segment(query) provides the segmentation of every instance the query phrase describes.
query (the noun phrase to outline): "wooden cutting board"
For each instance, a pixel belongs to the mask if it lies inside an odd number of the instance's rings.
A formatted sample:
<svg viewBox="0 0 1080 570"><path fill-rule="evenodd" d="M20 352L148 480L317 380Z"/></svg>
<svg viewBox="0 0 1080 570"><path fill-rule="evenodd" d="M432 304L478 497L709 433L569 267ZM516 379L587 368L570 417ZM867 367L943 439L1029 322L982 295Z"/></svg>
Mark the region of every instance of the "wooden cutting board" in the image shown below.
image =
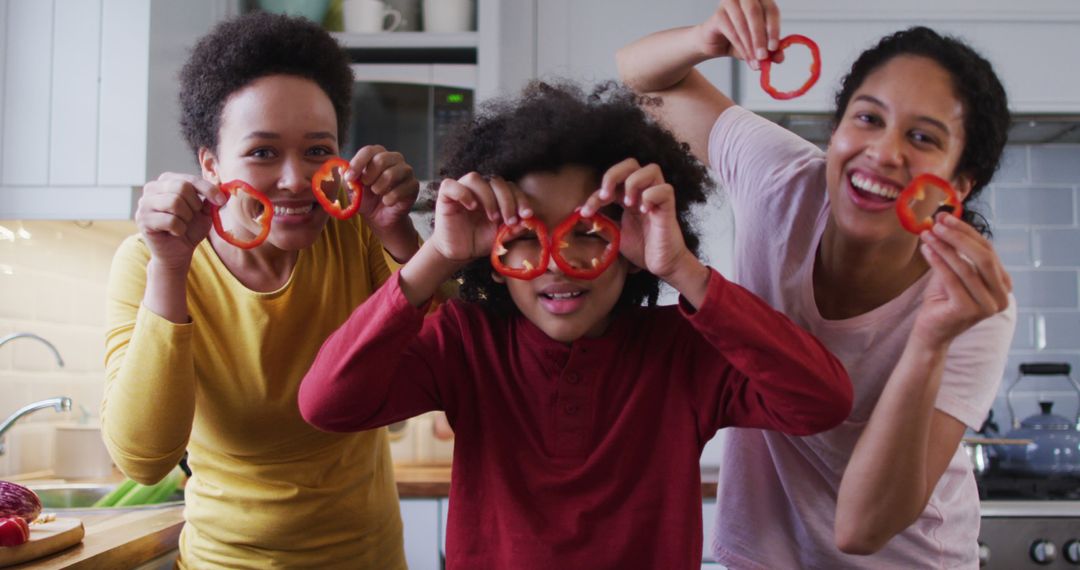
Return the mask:
<svg viewBox="0 0 1080 570"><path fill-rule="evenodd" d="M85 535L85 531L81 520L73 518L58 518L50 522L30 525L30 540L22 545L11 547L0 547L0 568L40 558L60 551L80 543Z"/></svg>

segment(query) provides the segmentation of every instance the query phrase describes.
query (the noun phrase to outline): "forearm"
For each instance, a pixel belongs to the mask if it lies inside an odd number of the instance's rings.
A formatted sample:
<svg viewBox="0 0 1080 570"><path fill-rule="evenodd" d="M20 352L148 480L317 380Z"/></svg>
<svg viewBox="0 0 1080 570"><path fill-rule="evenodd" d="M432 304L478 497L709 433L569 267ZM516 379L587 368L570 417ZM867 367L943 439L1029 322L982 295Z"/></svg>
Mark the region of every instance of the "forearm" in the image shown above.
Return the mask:
<svg viewBox="0 0 1080 570"><path fill-rule="evenodd" d="M696 26L690 26L661 31L645 37L620 49L615 56L620 79L636 91L643 92L653 92L665 90L677 84L685 78L696 65L712 57L700 49Z"/></svg>
<svg viewBox="0 0 1080 570"><path fill-rule="evenodd" d="M420 237L408 216L399 219L392 227L380 228L372 226L372 231L382 244L387 253L398 263L405 263L415 255L420 247Z"/></svg>
<svg viewBox="0 0 1080 570"><path fill-rule="evenodd" d="M433 297L443 283L449 279L464 264L447 259L439 253L431 241L424 244L412 259L401 268L399 280L400 287L405 297L413 307L418 307L424 304Z"/></svg>
<svg viewBox="0 0 1080 570"><path fill-rule="evenodd" d="M142 303L148 310L172 323L181 324L190 322L190 318L187 303L187 293L186 289L189 267L172 268L166 267L151 258L146 267L146 286Z"/></svg>
<svg viewBox="0 0 1080 570"><path fill-rule="evenodd" d="M932 420L943 371L947 346L927 347L916 341L909 341L874 409L867 426L858 440L841 482L838 498L835 526L837 546L843 551L858 554L870 554L880 549L896 534L911 525L924 509L937 482L936 476L931 480L928 467Z"/></svg>
<svg viewBox="0 0 1080 570"><path fill-rule="evenodd" d="M662 279L678 291L682 297L697 310L705 300L708 292L708 286L711 274L711 270L687 250L671 274L663 276Z"/></svg>
<svg viewBox="0 0 1080 570"><path fill-rule="evenodd" d="M116 327L107 340L106 384L101 413L104 440L114 461L123 472L136 481L149 484L160 480L178 463L186 448L193 422L195 407L195 375L191 343L192 325L176 325L143 308L131 327Z"/></svg>

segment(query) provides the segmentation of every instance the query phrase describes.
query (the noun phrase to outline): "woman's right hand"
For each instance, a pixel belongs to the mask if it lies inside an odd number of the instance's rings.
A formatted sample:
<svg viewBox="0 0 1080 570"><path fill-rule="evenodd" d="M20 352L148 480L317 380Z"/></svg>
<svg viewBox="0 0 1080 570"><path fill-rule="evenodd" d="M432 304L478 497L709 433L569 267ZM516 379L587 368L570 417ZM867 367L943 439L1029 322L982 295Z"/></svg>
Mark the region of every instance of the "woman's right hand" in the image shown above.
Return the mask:
<svg viewBox="0 0 1080 570"><path fill-rule="evenodd" d="M429 241L446 260L463 263L490 254L498 228L503 223L512 224L532 215L524 195L516 185L499 177L484 177L474 171L456 180L444 179L440 186L435 207L435 217L433 233Z"/></svg>
<svg viewBox="0 0 1080 570"><path fill-rule="evenodd" d="M745 61L754 70L760 69L759 61L767 59L770 53L777 50L780 38L780 12L774 0L722 0L716 11L704 22L697 27L701 51L713 57L729 56ZM783 61L782 52L775 55L773 61L779 63Z"/></svg>
<svg viewBox="0 0 1080 570"><path fill-rule="evenodd" d="M212 225L210 200L222 206L227 198L216 185L198 176L168 172L145 185L135 213L135 221L151 253L152 260L164 268L186 270L189 265L195 248L208 234Z"/></svg>

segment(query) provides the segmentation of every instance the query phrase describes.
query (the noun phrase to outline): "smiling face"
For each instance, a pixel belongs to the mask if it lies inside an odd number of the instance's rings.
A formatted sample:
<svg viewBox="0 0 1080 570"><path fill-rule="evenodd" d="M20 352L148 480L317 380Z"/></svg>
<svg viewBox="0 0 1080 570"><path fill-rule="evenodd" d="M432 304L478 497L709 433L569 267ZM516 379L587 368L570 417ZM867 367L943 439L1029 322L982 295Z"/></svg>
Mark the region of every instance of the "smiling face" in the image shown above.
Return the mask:
<svg viewBox="0 0 1080 570"><path fill-rule="evenodd" d="M956 94L949 73L934 61L925 57L902 55L893 58L871 73L854 93L829 143L826 173L832 219L840 235L860 241L877 242L905 235L913 239L900 225L895 210L895 200L912 179L923 173L931 173L951 182L962 199L971 189L969 178L954 173L965 144L963 104ZM933 204L919 204L916 214L929 215L933 209Z"/></svg>
<svg viewBox="0 0 1080 570"><path fill-rule="evenodd" d="M244 180L266 195L274 205L274 215L269 238L258 248L273 247L290 252L311 246L325 225L328 215L316 202L310 186L312 177L326 159L338 154L336 114L330 100L316 83L296 76L273 75L260 78L231 95L223 108L216 152L204 148L199 153L204 177L218 184L236 179ZM245 240L259 232L257 220L263 208L256 200L242 197L231 199L221 213L224 227Z"/></svg>
<svg viewBox="0 0 1080 570"><path fill-rule="evenodd" d="M525 317L553 339L568 343L582 337L594 337L603 334L611 320L611 313L621 295L630 267L629 262L621 255L598 278L590 280L573 279L567 276L551 261L546 272L532 281L509 279L497 274L492 277L507 285L512 300ZM527 174L516 183L527 196L536 218L552 229L573 213L599 185L599 178L593 170L578 166L565 166L554 173L543 172Z"/></svg>

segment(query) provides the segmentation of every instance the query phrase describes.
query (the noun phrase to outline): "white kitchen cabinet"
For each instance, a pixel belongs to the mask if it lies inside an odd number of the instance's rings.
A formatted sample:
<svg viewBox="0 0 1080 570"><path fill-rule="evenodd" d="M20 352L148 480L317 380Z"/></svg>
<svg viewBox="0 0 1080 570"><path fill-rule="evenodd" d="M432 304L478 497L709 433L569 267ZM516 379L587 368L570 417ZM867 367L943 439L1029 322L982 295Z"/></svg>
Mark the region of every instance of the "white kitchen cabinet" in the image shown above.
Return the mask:
<svg viewBox="0 0 1080 570"><path fill-rule="evenodd" d="M651 33L664 29L695 24L707 18L717 6L717 0L685 0L678 2L658 2L654 0L592 0L585 2L569 0L546 0L537 3L536 22L536 75L541 78L552 76L565 77L589 84L610 79L618 79L614 55L619 48ZM706 62L698 69L726 93L731 91L731 62L725 59Z"/></svg>
<svg viewBox="0 0 1080 570"><path fill-rule="evenodd" d="M1074 113L1080 111L1080 74L1059 71L1080 56L1080 2L1061 0L1048 0L1034 4L988 0L915 0L903 3L880 0L833 0L827 3L811 0L787 0L782 3L782 34L802 33L814 40L821 48L822 70L820 81L805 95L789 101L774 100L759 88L759 74L741 65L736 69L737 99L742 105L758 111L781 112L830 112L841 79L859 53L885 35L915 25L925 25L943 33L963 38L992 62L1010 97L1010 109L1022 113ZM804 48L795 46L791 52L797 59L772 68L782 89L797 86L807 75L808 56Z"/></svg>
<svg viewBox="0 0 1080 570"><path fill-rule="evenodd" d="M404 541L406 560L409 570L438 570L442 568L442 557L439 544L442 519L440 515L440 500L436 498L422 498L412 499L406 498L399 501L404 530Z"/></svg>
<svg viewBox="0 0 1080 570"><path fill-rule="evenodd" d="M218 21L238 11L236 0L0 0L0 26L4 39L0 45L0 117L0 219L129 219L141 185L166 170L191 171L196 164L179 131L178 73L193 43Z"/></svg>

